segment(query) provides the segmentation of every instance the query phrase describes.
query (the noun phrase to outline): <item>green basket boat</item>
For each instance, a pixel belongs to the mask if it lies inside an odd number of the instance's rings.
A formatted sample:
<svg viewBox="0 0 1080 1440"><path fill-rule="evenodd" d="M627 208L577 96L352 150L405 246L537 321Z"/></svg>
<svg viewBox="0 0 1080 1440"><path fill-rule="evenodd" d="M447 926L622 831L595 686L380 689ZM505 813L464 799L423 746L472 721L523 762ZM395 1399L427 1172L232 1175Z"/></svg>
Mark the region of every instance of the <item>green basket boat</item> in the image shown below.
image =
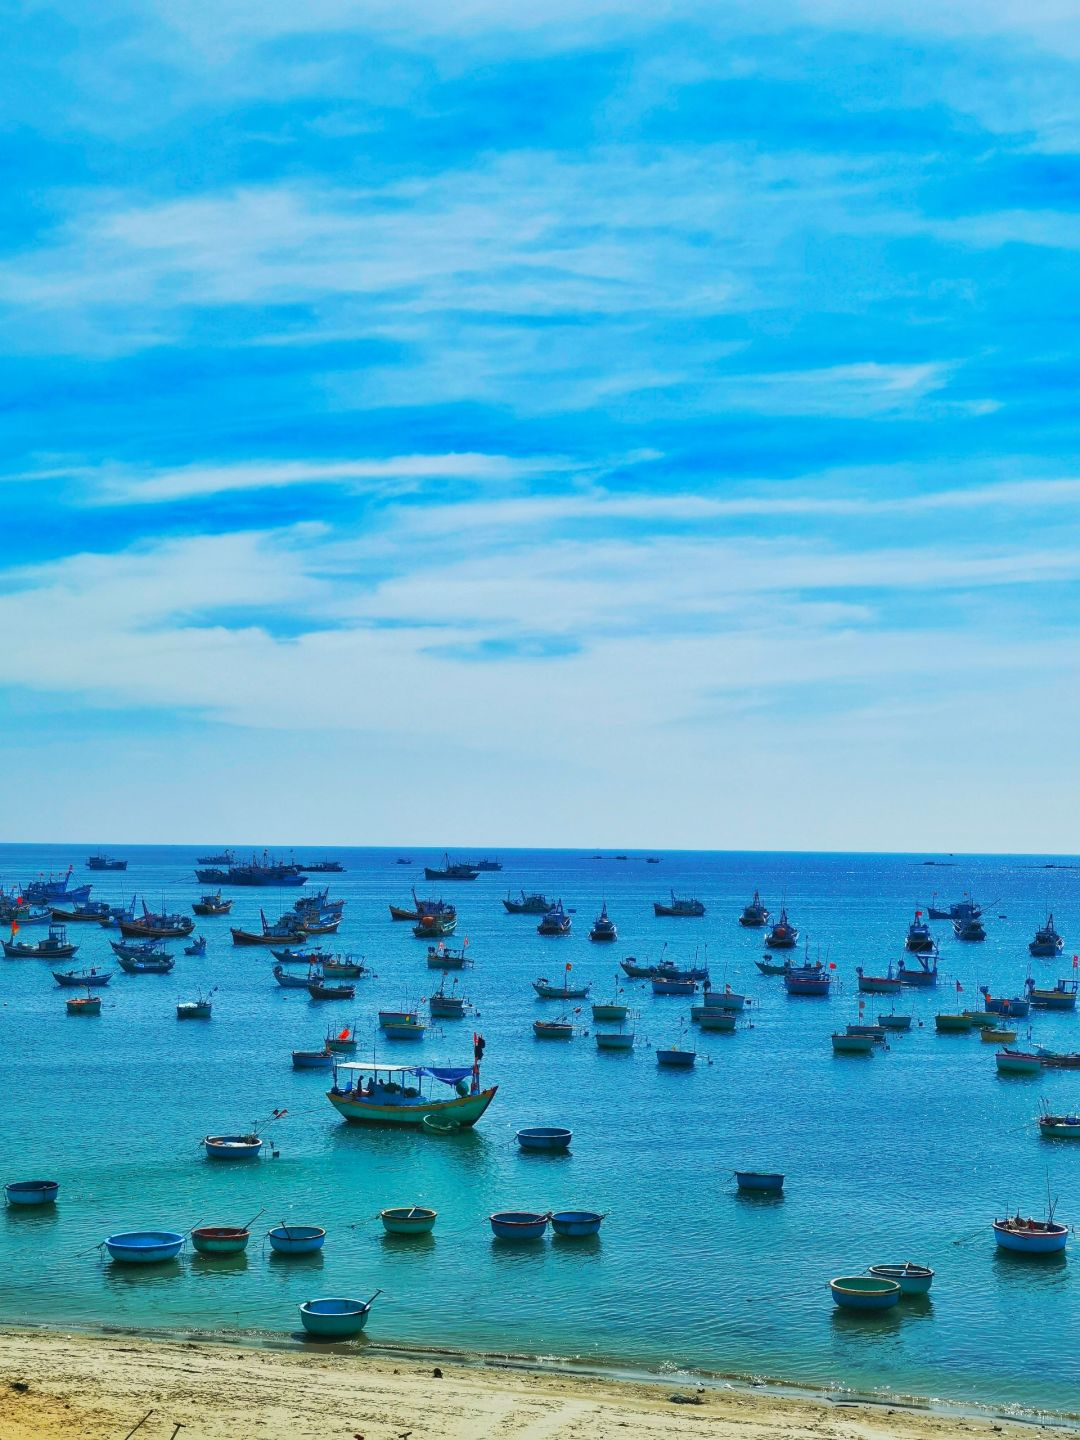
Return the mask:
<svg viewBox="0 0 1080 1440"><path fill-rule="evenodd" d="M239 1254L246 1250L250 1237L250 1230L244 1227L226 1226L201 1226L191 1231L192 1246L200 1254L210 1256L222 1256Z"/></svg>
<svg viewBox="0 0 1080 1440"><path fill-rule="evenodd" d="M419 1206L384 1208L379 1214L386 1233L398 1235L414 1235L427 1234L433 1229L437 1216L437 1211Z"/></svg>

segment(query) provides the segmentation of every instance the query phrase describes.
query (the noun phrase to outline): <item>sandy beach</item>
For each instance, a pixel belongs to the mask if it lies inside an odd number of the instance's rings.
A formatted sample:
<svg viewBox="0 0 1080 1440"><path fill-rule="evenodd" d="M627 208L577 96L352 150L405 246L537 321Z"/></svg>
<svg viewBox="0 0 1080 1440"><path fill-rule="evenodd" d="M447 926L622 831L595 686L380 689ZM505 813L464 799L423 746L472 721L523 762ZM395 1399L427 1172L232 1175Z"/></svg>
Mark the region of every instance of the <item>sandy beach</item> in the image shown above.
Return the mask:
<svg viewBox="0 0 1080 1440"><path fill-rule="evenodd" d="M927 1440L948 1435L1048 1434L1052 1428L952 1413L783 1396L763 1391L719 1388L701 1392L685 1382L643 1383L491 1364L477 1365L351 1351L321 1352L280 1351L188 1341L141 1341L126 1337L7 1330L0 1333L0 1440L121 1440L130 1433L149 1440L366 1440L610 1440L630 1434L650 1440L774 1440ZM672 1395L690 1396L699 1403L673 1403Z"/></svg>

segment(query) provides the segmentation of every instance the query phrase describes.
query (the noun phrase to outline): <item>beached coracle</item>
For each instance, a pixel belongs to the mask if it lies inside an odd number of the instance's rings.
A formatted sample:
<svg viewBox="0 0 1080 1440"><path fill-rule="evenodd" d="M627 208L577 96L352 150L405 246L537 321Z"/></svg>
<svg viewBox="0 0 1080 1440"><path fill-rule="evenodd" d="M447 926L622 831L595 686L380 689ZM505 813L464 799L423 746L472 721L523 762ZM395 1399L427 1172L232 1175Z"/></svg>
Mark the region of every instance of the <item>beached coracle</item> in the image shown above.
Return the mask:
<svg viewBox="0 0 1080 1440"><path fill-rule="evenodd" d="M300 1305L299 1310L303 1327L311 1335L330 1340L351 1338L361 1333L367 1324L373 1301L381 1291L377 1291L368 1301L362 1302L358 1300L345 1298L323 1298L310 1300Z"/></svg>
<svg viewBox="0 0 1080 1440"><path fill-rule="evenodd" d="M429 1233L433 1228L438 1214L434 1209L418 1206L409 1206L383 1209L380 1213L380 1219L386 1232L397 1235L417 1235Z"/></svg>
<svg viewBox="0 0 1080 1440"><path fill-rule="evenodd" d="M839 1277L830 1280L829 1285L834 1303L840 1307L864 1311L878 1311L890 1308L898 1302L902 1293L900 1285L895 1280L865 1276Z"/></svg>

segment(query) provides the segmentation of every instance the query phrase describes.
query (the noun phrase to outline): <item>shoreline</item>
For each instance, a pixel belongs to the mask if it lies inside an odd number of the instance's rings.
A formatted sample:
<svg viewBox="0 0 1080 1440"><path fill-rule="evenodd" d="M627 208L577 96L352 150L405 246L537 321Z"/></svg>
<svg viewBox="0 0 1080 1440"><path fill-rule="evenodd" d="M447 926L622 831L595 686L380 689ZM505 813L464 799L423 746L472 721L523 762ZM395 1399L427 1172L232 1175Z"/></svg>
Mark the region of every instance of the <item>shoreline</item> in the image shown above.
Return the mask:
<svg viewBox="0 0 1080 1440"><path fill-rule="evenodd" d="M486 1429L480 1413L505 1400L553 1411L535 1437L604 1440L629 1426L645 1436L746 1437L781 1427L788 1440L819 1437L826 1422L831 1436L861 1440L926 1440L962 1430L976 1434L1076 1431L1080 1417L1060 1412L954 1402L923 1396L860 1392L846 1387L794 1385L781 1380L672 1370L669 1374L589 1361L501 1352L460 1351L379 1341L322 1345L290 1335L247 1331L141 1330L99 1326L0 1325L0 1431L6 1440L47 1440L77 1434L109 1436L113 1427L131 1427L140 1417L134 1397L158 1398L171 1415L165 1435L179 1419L194 1437L258 1436L262 1440L290 1440L294 1436L379 1440L411 1428L415 1440L470 1440L493 1432L508 1438L520 1433L503 1425ZM282 1412L274 1423L251 1420L248 1403L237 1405L229 1364L243 1363L245 1388L256 1375L267 1405ZM326 1377L330 1391L315 1429L301 1428L304 1413L320 1406L307 1387L289 1408L297 1372L310 1381L312 1369ZM418 1389L431 1401L454 1393L463 1408L458 1423L446 1426L443 1411L417 1419ZM336 1406L347 1403L357 1411L354 1428L335 1429ZM72 1429L72 1410L100 1429ZM155 1434L151 1416L138 1433L150 1440ZM589 1424L583 1424L582 1407L595 1411ZM370 1412L375 1386L379 1410ZM533 1440L532 1426L519 1434ZM672 1403L675 1394L692 1403Z"/></svg>

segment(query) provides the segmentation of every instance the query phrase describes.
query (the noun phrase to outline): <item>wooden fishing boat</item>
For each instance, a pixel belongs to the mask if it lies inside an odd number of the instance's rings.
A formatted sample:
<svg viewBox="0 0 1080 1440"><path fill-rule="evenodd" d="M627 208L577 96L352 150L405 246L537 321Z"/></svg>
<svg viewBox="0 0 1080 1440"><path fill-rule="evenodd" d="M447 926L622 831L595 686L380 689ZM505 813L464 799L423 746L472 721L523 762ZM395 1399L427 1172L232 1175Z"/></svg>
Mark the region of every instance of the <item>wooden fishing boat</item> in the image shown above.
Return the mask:
<svg viewBox="0 0 1080 1440"><path fill-rule="evenodd" d="M969 1033L973 1027L973 1021L969 1014L947 1012L936 1014L935 1019L935 1029L940 1033Z"/></svg>
<svg viewBox="0 0 1080 1440"><path fill-rule="evenodd" d="M707 982L704 988L704 1004L706 1009L720 1010L736 1013L740 1012L751 1002L745 995L733 991L728 984L721 990L712 989Z"/></svg>
<svg viewBox="0 0 1080 1440"><path fill-rule="evenodd" d="M912 1016L890 1013L888 1014L879 1014L877 1018L879 1025L886 1030L895 1031L907 1031L911 1030Z"/></svg>
<svg viewBox="0 0 1080 1440"><path fill-rule="evenodd" d="M392 920L396 922L416 922L420 917L418 911L390 905L389 908Z"/></svg>
<svg viewBox="0 0 1080 1440"><path fill-rule="evenodd" d="M79 972L73 970L68 972L52 972L58 985L62 987L87 989L93 987L99 987L107 985L111 978L111 972L100 971L93 967L90 970Z"/></svg>
<svg viewBox="0 0 1080 1440"><path fill-rule="evenodd" d="M431 1120L430 1130L446 1127L472 1128L482 1116L496 1095L498 1086L480 1089L479 1071L483 1048L483 1037L475 1037L473 1065L460 1067L415 1066L360 1062L342 1062L335 1067L333 1086L326 1097L340 1115L352 1123L364 1123L420 1126ZM435 1080L456 1092L449 1099L438 1099L424 1092L425 1083Z"/></svg>
<svg viewBox="0 0 1080 1440"><path fill-rule="evenodd" d="M200 936L195 939L193 943L184 947L184 955L191 957L205 957L207 943L205 937Z"/></svg>
<svg viewBox="0 0 1080 1440"><path fill-rule="evenodd" d="M630 956L620 962L620 967L628 977L633 979L644 978L650 978L657 972L657 967L647 962L643 964L637 961L635 957Z"/></svg>
<svg viewBox="0 0 1080 1440"><path fill-rule="evenodd" d="M765 950L792 949L797 945L799 930L789 922L786 907L782 907L779 918L770 929L765 941Z"/></svg>
<svg viewBox="0 0 1080 1440"><path fill-rule="evenodd" d="M1030 1075L1042 1073L1043 1065L1043 1059L1039 1054L1015 1051L1005 1048L996 1054L995 1058L997 1070L1001 1073Z"/></svg>
<svg viewBox="0 0 1080 1440"><path fill-rule="evenodd" d="M549 901L542 893L536 892L527 894L522 888L519 899L512 898L509 892L502 902L507 912L513 914L545 914L552 908L553 902Z"/></svg>
<svg viewBox="0 0 1080 1440"><path fill-rule="evenodd" d="M380 1219L386 1232L390 1234L411 1236L430 1233L437 1218L437 1212L432 1208L414 1206L386 1208L380 1211Z"/></svg>
<svg viewBox="0 0 1080 1440"><path fill-rule="evenodd" d="M562 936L570 933L572 925L571 917L565 910L560 898L544 915L537 928L538 933L545 936Z"/></svg>
<svg viewBox="0 0 1080 1440"><path fill-rule="evenodd" d="M199 995L196 1000L187 1002L178 1002L177 1007L177 1020L209 1020L212 1015L212 1002L210 996Z"/></svg>
<svg viewBox="0 0 1080 1440"><path fill-rule="evenodd" d="M1040 1046L1035 1048L1044 1068L1061 1069L1080 1069L1080 1052L1056 1052Z"/></svg>
<svg viewBox="0 0 1080 1440"><path fill-rule="evenodd" d="M320 860L303 864L298 863L296 868L302 872L321 874L326 873L344 873L346 867L341 863L335 860L324 858Z"/></svg>
<svg viewBox="0 0 1080 1440"><path fill-rule="evenodd" d="M72 958L77 952L79 945L68 941L65 926L50 924L47 937L34 942L19 941L14 938L18 931L18 922L13 922L11 929L11 938L2 942L5 956L10 959L21 958L37 958L55 960Z"/></svg>
<svg viewBox="0 0 1080 1440"><path fill-rule="evenodd" d="M98 853L87 857L86 868L92 871L100 871L117 872L126 871L128 864L128 860L109 856L103 853Z"/></svg>
<svg viewBox="0 0 1080 1440"><path fill-rule="evenodd" d="M354 979L361 978L367 973L363 963L347 958L327 958L322 961L323 976L326 980L337 979Z"/></svg>
<svg viewBox="0 0 1080 1440"><path fill-rule="evenodd" d="M986 940L986 932L980 919L976 917L970 917L965 919L954 919L953 924L954 933L958 940L966 942L980 942Z"/></svg>
<svg viewBox="0 0 1080 1440"><path fill-rule="evenodd" d="M565 968L563 981L561 985L554 984L543 977L533 982L533 988L539 998L547 1000L558 1000L567 1001L573 999L581 999L587 997L591 988L591 982L581 985L572 986L569 981L569 974L572 966L568 964Z"/></svg>
<svg viewBox="0 0 1080 1440"><path fill-rule="evenodd" d="M785 990L792 996L827 997L830 991L832 976L830 972L820 960L798 966L790 966L784 977Z"/></svg>
<svg viewBox="0 0 1080 1440"><path fill-rule="evenodd" d="M264 1142L255 1132L239 1135L206 1135L202 1141L207 1157L212 1160L231 1161L257 1159L261 1153Z"/></svg>
<svg viewBox="0 0 1080 1440"><path fill-rule="evenodd" d="M121 920L119 924L121 935L126 938L146 939L182 938L194 931L194 922L191 917L178 913L150 912L144 900L140 919Z"/></svg>
<svg viewBox="0 0 1080 1440"><path fill-rule="evenodd" d="M307 1050L292 1050L292 1068L298 1070L330 1070L333 1066L335 1057L333 1052L328 1047L317 1051Z"/></svg>
<svg viewBox="0 0 1080 1440"><path fill-rule="evenodd" d="M456 881L474 881L478 876L480 872L478 868L466 862L451 862L448 855L444 853L444 861L442 867L435 867L425 866L424 872L426 880Z"/></svg>
<svg viewBox="0 0 1080 1440"><path fill-rule="evenodd" d="M361 1333L367 1325L374 1299L382 1292L377 1291L366 1303L350 1298L317 1298L305 1302L298 1307L303 1327L309 1334L328 1340L348 1339Z"/></svg>
<svg viewBox="0 0 1080 1440"><path fill-rule="evenodd" d="M881 1264L868 1267L868 1274L875 1278L891 1281L899 1285L902 1296L924 1295L929 1292L935 1272L930 1268L909 1262L901 1264Z"/></svg>
<svg viewBox="0 0 1080 1440"><path fill-rule="evenodd" d="M429 1012L432 1018L448 1018L457 1019L464 1018L469 1001L453 992L448 994L445 989L446 977L444 976L439 988L428 997Z"/></svg>
<svg viewBox="0 0 1080 1440"><path fill-rule="evenodd" d="M425 1022L415 1015L406 1019L380 1024L380 1028L387 1040L404 1041L422 1040L427 1027Z"/></svg>
<svg viewBox="0 0 1080 1440"><path fill-rule="evenodd" d="M916 910L914 920L908 928L905 940L905 948L908 952L917 954L934 952L936 943L928 925L924 919L921 910Z"/></svg>
<svg viewBox="0 0 1080 1440"><path fill-rule="evenodd" d="M204 894L200 899L192 904L192 911L199 916L216 916L228 914L232 909L233 899L224 899L220 890L212 893Z"/></svg>
<svg viewBox="0 0 1080 1440"><path fill-rule="evenodd" d="M706 912L706 908L701 900L693 897L687 898L677 898L673 890L670 893L670 903L654 902L654 913L655 917L674 918L698 918L704 916Z"/></svg>
<svg viewBox="0 0 1080 1440"><path fill-rule="evenodd" d="M1061 1114L1044 1109L1038 1116L1038 1126L1042 1138L1075 1140L1080 1138L1080 1114L1071 1113Z"/></svg>
<svg viewBox="0 0 1080 1440"><path fill-rule="evenodd" d="M350 1000L355 999L355 986L347 984L328 985L320 979L309 979L307 986L310 995L313 1000L325 1000L329 1001Z"/></svg>
<svg viewBox="0 0 1080 1440"><path fill-rule="evenodd" d="M306 918L300 916L300 928L303 934L308 936L337 933L342 918L339 914L333 916L322 916L315 918L310 917Z"/></svg>
<svg viewBox="0 0 1080 1440"><path fill-rule="evenodd" d="M535 1037L544 1040L569 1040L573 1038L574 1030L573 1023L565 1020L555 1021L545 1021L537 1020L532 1023Z"/></svg>
<svg viewBox="0 0 1080 1440"><path fill-rule="evenodd" d="M469 943L467 936L461 949L455 950L440 942L439 946L429 946L427 952L427 968L447 971L454 970L461 970L467 965L472 963L468 958L466 952Z"/></svg>
<svg viewBox="0 0 1080 1440"><path fill-rule="evenodd" d="M597 916L589 932L589 940L594 943L611 942L617 940L617 929L615 924L610 918L607 911L605 902L602 906L601 912Z"/></svg>
<svg viewBox="0 0 1080 1440"><path fill-rule="evenodd" d="M1029 977L1025 984L1030 1003L1037 1009L1061 1011L1076 1009L1078 987L1080 983L1076 980L1059 979L1053 988L1040 987L1035 980Z"/></svg>
<svg viewBox="0 0 1080 1440"><path fill-rule="evenodd" d="M1050 1218L1045 1221L1021 1217L1019 1211L1015 1216L996 1219L992 1222L995 1238L999 1247L1020 1253L1033 1254L1057 1253L1065 1248L1069 1232L1067 1226Z"/></svg>
<svg viewBox="0 0 1080 1440"><path fill-rule="evenodd" d="M348 1054L356 1052L358 1043L355 1037L354 1029L346 1027L337 1033L328 1031L325 1041L326 1048L335 1053L343 1053Z"/></svg>
<svg viewBox="0 0 1080 1440"><path fill-rule="evenodd" d="M62 923L88 923L102 925L111 925L112 917L107 903L87 900L64 907L51 907L51 917L54 921Z"/></svg>
<svg viewBox="0 0 1080 1440"><path fill-rule="evenodd" d="M617 1000L618 989L615 996L610 1001L602 1002L593 1001L591 1007L592 1018L594 1022L608 1023L625 1021L629 1011L629 1006Z"/></svg>
<svg viewBox="0 0 1080 1440"><path fill-rule="evenodd" d="M1038 928L1033 939L1029 944L1029 953L1034 957L1054 957L1061 953L1064 944L1063 937L1055 930L1053 913L1049 913L1044 925Z"/></svg>
<svg viewBox="0 0 1080 1440"><path fill-rule="evenodd" d="M1028 1016L1030 1009L1030 1000L1025 997L995 997L991 995L987 987L980 986L980 992L984 998L984 1009L1010 1019L1022 1019Z"/></svg>
<svg viewBox="0 0 1080 1440"><path fill-rule="evenodd" d="M974 1028L981 1030L994 1027L998 1021L998 1015L992 1012L965 1010L963 1013L970 1018Z"/></svg>
<svg viewBox="0 0 1080 1440"><path fill-rule="evenodd" d="M790 966L790 961L774 962L770 954L766 954L763 958L754 962L761 974L770 976L786 974Z"/></svg>
<svg viewBox="0 0 1080 1440"><path fill-rule="evenodd" d="M1018 1033L1014 1030L1007 1030L994 1027L985 1027L980 1030L980 1040L984 1043L991 1043L1001 1045L1007 1045L1016 1041Z"/></svg>
<svg viewBox="0 0 1080 1440"><path fill-rule="evenodd" d="M421 913L413 929L414 937L422 939L438 939L453 934L456 928L457 918L454 912Z"/></svg>
<svg viewBox="0 0 1080 1440"><path fill-rule="evenodd" d="M890 963L886 975L866 975L861 967L856 967L856 973L858 977L858 990L863 993L896 994L900 993L902 986L902 980L894 974L893 967Z"/></svg>
<svg viewBox="0 0 1080 1440"><path fill-rule="evenodd" d="M145 940L140 942L122 941L110 941L110 946L119 960L169 960L173 958L172 953L166 951L160 941L154 940Z"/></svg>
<svg viewBox="0 0 1080 1440"><path fill-rule="evenodd" d="M762 928L766 923L769 916L769 911L762 901L759 892L755 889L752 900L743 909L738 922L742 926L748 928Z"/></svg>
<svg viewBox="0 0 1080 1440"><path fill-rule="evenodd" d="M926 910L930 920L952 920L981 917L982 912L980 906L966 895L961 901L951 904L947 909L937 908L931 904Z"/></svg>
<svg viewBox="0 0 1080 1440"><path fill-rule="evenodd" d="M783 1173L773 1172L741 1172L734 1172L738 1190L757 1193L771 1193L776 1194L782 1192L785 1178Z"/></svg>
<svg viewBox="0 0 1080 1440"><path fill-rule="evenodd" d="M310 948L298 947L287 947L279 950L275 949L271 951L272 956L281 963L315 965L321 965L327 957L326 952L319 947Z"/></svg>
<svg viewBox="0 0 1080 1440"><path fill-rule="evenodd" d="M84 997L76 997L67 999L65 1003L68 1015L85 1016L100 1016L102 1002L100 996L88 995Z"/></svg>
<svg viewBox="0 0 1080 1440"><path fill-rule="evenodd" d="M125 972L132 975L147 974L168 974L174 967L174 961L172 956L163 953L154 955L145 955L133 957L118 956L118 963Z"/></svg>
<svg viewBox="0 0 1080 1440"><path fill-rule="evenodd" d="M870 1276L838 1277L828 1281L834 1303L840 1307L863 1311L878 1311L890 1308L898 1302L902 1292L899 1284L892 1280Z"/></svg>
<svg viewBox="0 0 1080 1440"><path fill-rule="evenodd" d="M903 958L898 962L897 972L902 984L914 988L931 988L937 986L937 975L938 953L935 949L929 952L915 956L915 966L909 966Z"/></svg>
<svg viewBox="0 0 1080 1440"><path fill-rule="evenodd" d="M109 1236L104 1243L114 1261L125 1263L158 1263L173 1259L179 1254L185 1239L182 1233L163 1231L137 1231L117 1233Z"/></svg>
<svg viewBox="0 0 1080 1440"><path fill-rule="evenodd" d="M692 1017L703 1031L718 1033L732 1033L736 1030L737 1018L734 1013L701 1007L700 1013L695 1016L692 1012Z"/></svg>
<svg viewBox="0 0 1080 1440"><path fill-rule="evenodd" d="M651 981L652 993L657 996L687 996L695 994L697 987L696 982L689 979L662 977L658 975L654 975Z"/></svg>
<svg viewBox="0 0 1080 1440"><path fill-rule="evenodd" d="M314 979L321 978L312 973L305 976L300 976L289 974L282 965L278 964L273 967L273 974L278 984L284 988L290 988L307 990Z"/></svg>
<svg viewBox="0 0 1080 1440"><path fill-rule="evenodd" d="M190 1232L193 1248L200 1254L207 1256L235 1255L245 1251L250 1239L250 1230L244 1227L214 1225L197 1227Z"/></svg>
<svg viewBox="0 0 1080 1440"><path fill-rule="evenodd" d="M267 920L264 912L260 908L260 916L262 928L260 932L247 931L237 927L230 927L233 944L237 946L288 946L302 941L305 937L303 929L295 913L282 915L272 926Z"/></svg>
<svg viewBox="0 0 1080 1440"><path fill-rule="evenodd" d="M675 1047L656 1050L656 1057L658 1066L669 1068L692 1068L696 1062L696 1051Z"/></svg>
<svg viewBox="0 0 1080 1440"><path fill-rule="evenodd" d="M872 1053L875 1043L874 1037L870 1035L839 1033L834 1032L831 1037L833 1052L840 1054L868 1054Z"/></svg>
<svg viewBox="0 0 1080 1440"><path fill-rule="evenodd" d="M527 1127L516 1131L516 1139L522 1149L533 1151L561 1152L568 1150L572 1137L572 1131L563 1127Z"/></svg>

